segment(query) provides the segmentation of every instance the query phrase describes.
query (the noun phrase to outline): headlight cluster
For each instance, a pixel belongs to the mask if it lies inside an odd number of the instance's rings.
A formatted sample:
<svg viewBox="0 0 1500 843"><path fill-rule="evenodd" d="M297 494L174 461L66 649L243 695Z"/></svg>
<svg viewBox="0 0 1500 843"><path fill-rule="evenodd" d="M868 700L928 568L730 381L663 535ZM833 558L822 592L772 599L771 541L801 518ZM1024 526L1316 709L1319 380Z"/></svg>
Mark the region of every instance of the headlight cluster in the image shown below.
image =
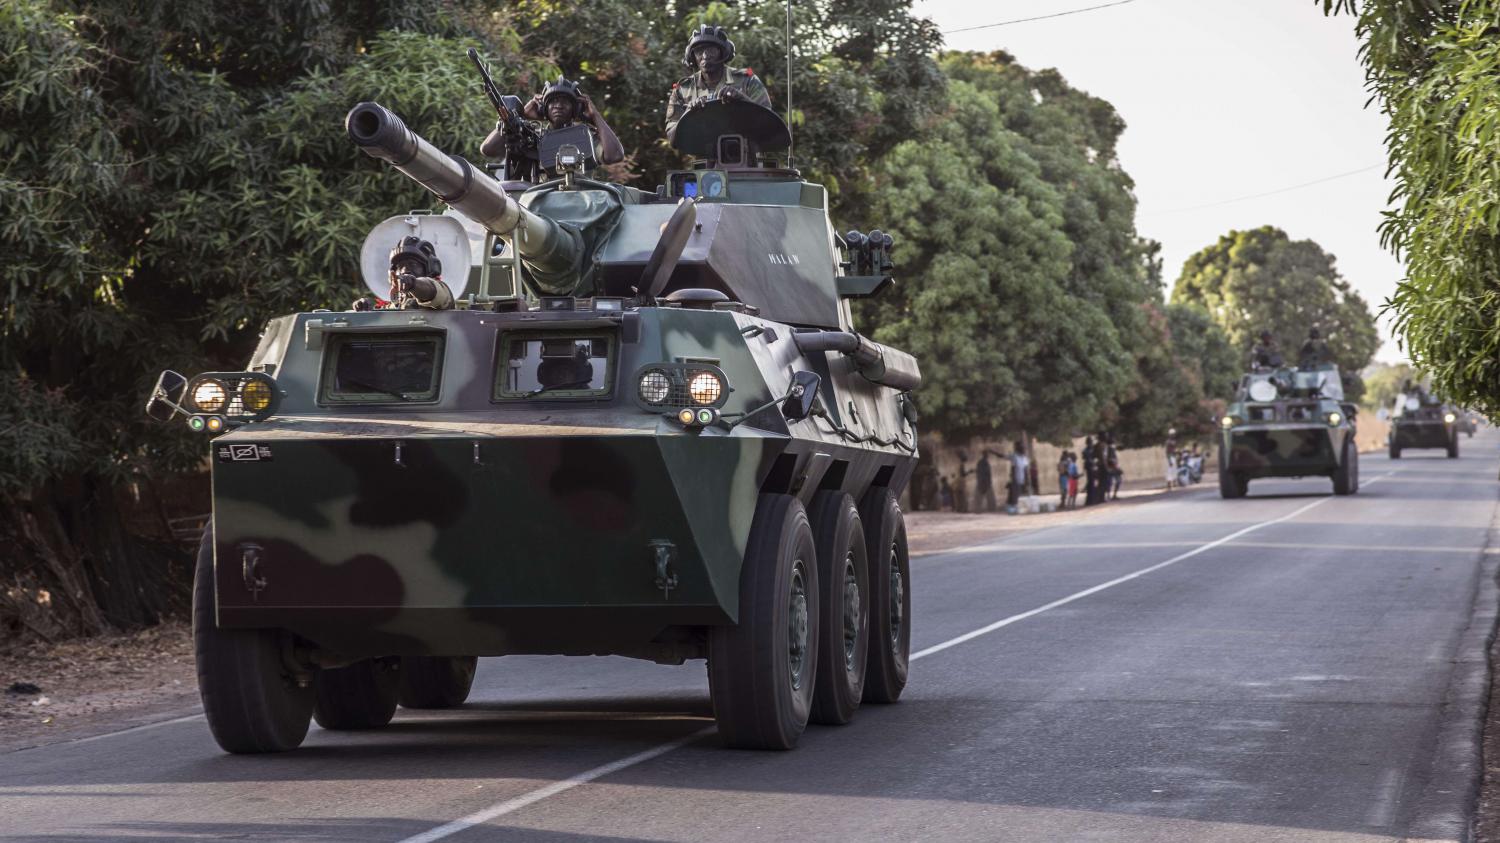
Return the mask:
<svg viewBox="0 0 1500 843"><path fill-rule="evenodd" d="M262 419L271 414L278 403L278 393L274 380L267 374L256 372L238 372L234 373L205 373L194 378L189 382L185 391L187 398L183 409L191 413L187 422L190 429L196 432L218 433L237 425Z"/></svg>
<svg viewBox="0 0 1500 843"><path fill-rule="evenodd" d="M1329 426L1337 426L1342 422L1343 418L1341 412L1333 411L1327 414L1326 421Z"/></svg>
<svg viewBox="0 0 1500 843"><path fill-rule="evenodd" d="M1453 424L1457 418L1455 413L1449 412L1444 415L1444 421L1449 424Z"/></svg>
<svg viewBox="0 0 1500 843"><path fill-rule="evenodd" d="M651 412L670 412L675 418L677 409L721 408L731 391L724 373L716 365L695 362L650 364L637 371L635 378L635 396L639 406Z"/></svg>

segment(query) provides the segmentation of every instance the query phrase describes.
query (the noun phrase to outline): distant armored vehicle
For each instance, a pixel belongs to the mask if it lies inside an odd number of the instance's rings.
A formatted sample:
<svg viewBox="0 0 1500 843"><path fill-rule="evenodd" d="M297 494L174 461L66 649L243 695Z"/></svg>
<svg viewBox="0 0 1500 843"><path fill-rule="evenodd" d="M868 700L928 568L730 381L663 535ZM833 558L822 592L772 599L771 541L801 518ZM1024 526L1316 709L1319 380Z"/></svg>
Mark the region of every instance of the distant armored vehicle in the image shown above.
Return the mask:
<svg viewBox="0 0 1500 843"><path fill-rule="evenodd" d="M1463 418L1460 410L1442 402L1421 388L1398 395L1391 414L1388 438L1388 451L1391 459L1399 459L1404 449L1445 449L1449 458L1457 458L1459 454L1459 434L1462 422L1469 424L1472 437L1472 422Z"/></svg>
<svg viewBox="0 0 1500 843"><path fill-rule="evenodd" d="M739 748L791 748L808 722L847 723L860 702L895 702L908 677L911 596L906 534L898 500L916 464L915 359L854 332L848 303L891 284L890 237L879 232L838 234L829 223L825 190L773 158L788 148L789 132L777 114L748 101L711 102L683 116L674 143L700 162L653 192L583 178L579 151L564 144L551 162L563 177L537 185L503 182L433 147L382 106L361 102L346 117L352 142L442 197L449 212L396 216L375 230L362 259L370 289L433 302L433 278L396 277L398 259L450 286L456 307L303 312L270 320L244 372L162 375L147 412L212 434L213 521L199 555L193 610L199 674L208 724L228 752L271 752L299 746L312 716L327 729L381 727L398 706L441 708L465 701L479 655L615 654L671 663L706 658L715 717L724 741Z"/></svg>
<svg viewBox="0 0 1500 843"><path fill-rule="evenodd" d="M1339 371L1330 363L1311 369L1278 368L1258 370L1243 376L1235 398L1220 421L1222 436L1219 465L1222 498L1243 498L1252 478L1331 476L1335 494L1345 495L1357 492L1359 482L1355 416L1358 408L1345 401Z"/></svg>

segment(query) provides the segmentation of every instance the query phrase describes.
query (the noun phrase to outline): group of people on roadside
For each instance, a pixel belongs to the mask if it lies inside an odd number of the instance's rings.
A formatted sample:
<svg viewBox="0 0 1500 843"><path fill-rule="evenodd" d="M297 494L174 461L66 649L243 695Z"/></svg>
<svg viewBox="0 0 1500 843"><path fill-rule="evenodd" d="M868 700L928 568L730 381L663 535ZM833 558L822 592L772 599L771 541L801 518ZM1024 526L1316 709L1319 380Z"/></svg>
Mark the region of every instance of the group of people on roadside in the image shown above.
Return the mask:
<svg viewBox="0 0 1500 843"><path fill-rule="evenodd" d="M943 475L937 479L935 502L929 497L930 476L937 473L930 466L924 471L920 470L913 487L913 494L921 497L919 508L931 508L960 512L994 512L1000 507L996 492L997 462L1004 472L1005 508L1015 507L1023 496L1037 494L1038 483L1037 468L1029 456L1024 441L1015 441L1013 450L1008 454L984 447L971 470L968 453L960 450L957 475ZM969 492L972 477L972 498Z"/></svg>
<svg viewBox="0 0 1500 843"><path fill-rule="evenodd" d="M1198 443L1193 443L1190 447L1178 445L1175 429L1169 429L1165 445L1165 480L1167 489L1183 487L1200 482L1203 476L1205 456Z"/></svg>
<svg viewBox="0 0 1500 843"><path fill-rule="evenodd" d="M1057 467L1060 508L1076 507L1079 487L1083 486L1085 506L1094 505L1118 498L1124 475L1112 433L1101 433L1096 436L1086 437L1081 454L1066 450L1060 455Z"/></svg>

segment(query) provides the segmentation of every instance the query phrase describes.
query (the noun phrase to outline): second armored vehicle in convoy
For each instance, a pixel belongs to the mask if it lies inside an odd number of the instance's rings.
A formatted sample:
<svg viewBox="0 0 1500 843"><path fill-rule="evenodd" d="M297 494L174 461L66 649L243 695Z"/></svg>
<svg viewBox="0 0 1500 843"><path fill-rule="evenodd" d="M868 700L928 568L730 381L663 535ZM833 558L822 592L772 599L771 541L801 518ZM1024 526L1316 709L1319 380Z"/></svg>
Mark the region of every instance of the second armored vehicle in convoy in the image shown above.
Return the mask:
<svg viewBox="0 0 1500 843"><path fill-rule="evenodd" d="M162 376L147 406L152 416L220 435L211 442L213 517L198 558L193 611L199 675L208 724L223 749L245 753L290 750L303 742L311 717L332 730L381 727L399 705L434 709L464 702L480 656L515 654L623 655L670 663L705 658L717 727L729 746L784 749L795 745L807 722L847 723L861 702L895 702L907 682L911 601L906 534L898 500L916 464L915 360L854 332L849 302L891 284L889 235L835 233L824 192L776 157L790 145L787 127L773 111L743 100L711 102L683 116L674 144L698 162L653 192L586 178L578 148L562 144L550 162L563 177L536 185L504 182L432 146L381 105L361 102L346 117L351 141L441 197L449 212L392 217L369 240L362 263L377 297L386 287L386 249L417 242L399 257L443 265L456 307L303 312L270 320L244 371Z"/></svg>
<svg viewBox="0 0 1500 843"><path fill-rule="evenodd" d="M1399 459L1406 449L1445 449L1449 458L1457 458L1459 454L1459 435L1462 418L1460 410L1439 400L1421 388L1399 394L1392 409L1388 439L1388 452L1391 459Z"/></svg>
<svg viewBox="0 0 1500 843"><path fill-rule="evenodd" d="M1281 367L1262 369L1243 375L1234 400L1220 420L1222 437L1219 461L1220 494L1224 499L1244 497L1251 479L1271 477L1294 478L1313 476L1331 477L1335 494L1354 494L1359 487L1358 452L1355 440L1357 407L1345 401L1338 368L1330 363L1307 369Z"/></svg>

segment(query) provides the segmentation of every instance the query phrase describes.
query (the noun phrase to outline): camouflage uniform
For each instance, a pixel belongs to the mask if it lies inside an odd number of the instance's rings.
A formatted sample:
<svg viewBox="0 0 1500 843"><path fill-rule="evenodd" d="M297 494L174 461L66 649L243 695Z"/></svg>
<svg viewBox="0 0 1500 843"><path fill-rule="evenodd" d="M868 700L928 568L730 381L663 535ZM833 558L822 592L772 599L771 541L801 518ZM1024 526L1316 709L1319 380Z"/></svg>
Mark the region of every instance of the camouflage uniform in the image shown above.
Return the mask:
<svg viewBox="0 0 1500 843"><path fill-rule="evenodd" d="M700 78L701 74L695 73L674 84L667 105L666 131L670 134L688 109L711 98L719 96L725 88L733 88L747 100L767 108L771 107L769 94L763 82L748 68L726 68L723 79L716 85L707 83Z"/></svg>

